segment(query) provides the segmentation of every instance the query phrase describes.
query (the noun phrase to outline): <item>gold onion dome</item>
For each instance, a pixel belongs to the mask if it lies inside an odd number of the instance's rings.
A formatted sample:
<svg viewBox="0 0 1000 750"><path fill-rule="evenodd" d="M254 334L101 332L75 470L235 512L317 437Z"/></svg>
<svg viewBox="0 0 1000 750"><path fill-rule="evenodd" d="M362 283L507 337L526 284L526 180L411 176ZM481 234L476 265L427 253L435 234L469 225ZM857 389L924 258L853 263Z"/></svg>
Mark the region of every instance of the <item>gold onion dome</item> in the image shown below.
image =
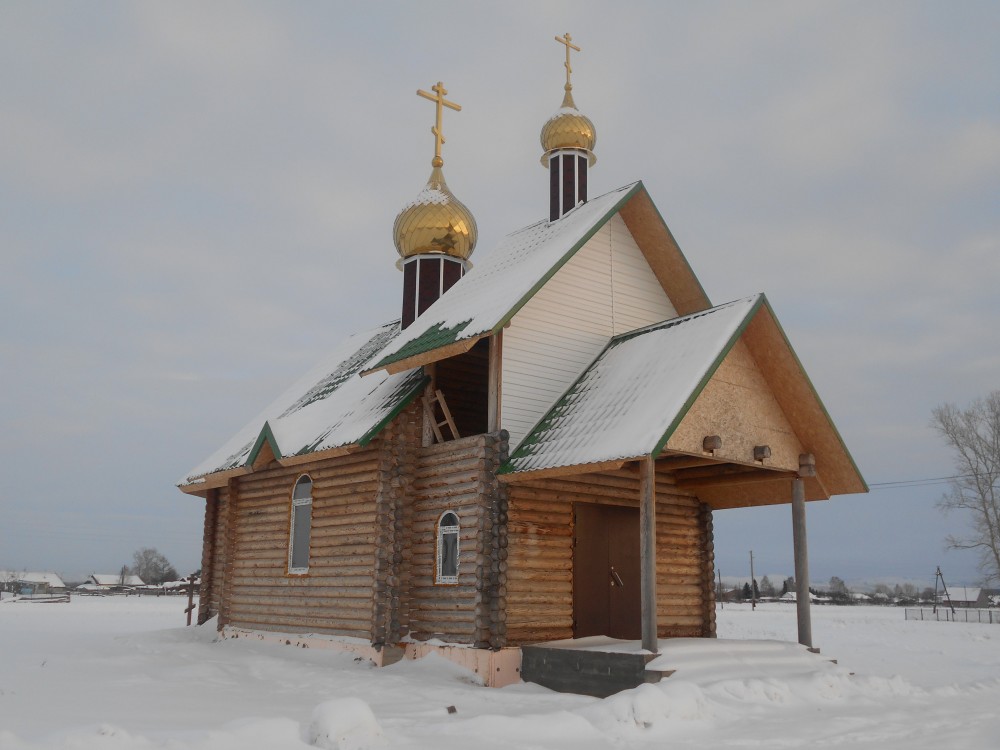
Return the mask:
<svg viewBox="0 0 1000 750"><path fill-rule="evenodd" d="M579 149L587 152L589 165L593 166L597 160L593 150L596 143L596 129L592 121L577 109L573 100L571 90L567 87L562 106L542 127L540 139L544 152L541 161L547 168L549 155L554 151L562 149Z"/></svg>
<svg viewBox="0 0 1000 750"><path fill-rule="evenodd" d="M443 254L466 261L474 250L478 235L475 219L467 207L453 195L446 183L440 166L435 164L428 182L422 191L400 211L395 220L393 231L395 245L402 259L421 254Z"/></svg>

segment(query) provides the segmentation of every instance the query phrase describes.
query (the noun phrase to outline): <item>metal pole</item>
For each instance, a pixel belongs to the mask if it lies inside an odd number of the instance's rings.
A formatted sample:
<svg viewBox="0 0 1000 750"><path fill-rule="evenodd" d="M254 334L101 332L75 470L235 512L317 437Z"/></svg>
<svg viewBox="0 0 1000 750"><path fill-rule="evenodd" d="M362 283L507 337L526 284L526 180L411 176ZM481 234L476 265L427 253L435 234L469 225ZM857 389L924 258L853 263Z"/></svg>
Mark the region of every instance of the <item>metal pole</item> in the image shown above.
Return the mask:
<svg viewBox="0 0 1000 750"><path fill-rule="evenodd" d="M655 496L655 460L650 456L639 461L640 483L640 542L642 645L643 649L652 653L658 653L656 586L656 519Z"/></svg>
<svg viewBox="0 0 1000 750"><path fill-rule="evenodd" d="M800 475L793 480L792 493L793 536L796 591L798 641L809 649L813 648L812 640L807 543L805 508L805 488L802 476L804 472L808 474L808 469L815 471L814 465L806 467L805 456L800 456Z"/></svg>
<svg viewBox="0 0 1000 750"><path fill-rule="evenodd" d="M756 606L756 583L754 574L753 551L750 549L750 561L751 583L751 595L752 611L754 611Z"/></svg>

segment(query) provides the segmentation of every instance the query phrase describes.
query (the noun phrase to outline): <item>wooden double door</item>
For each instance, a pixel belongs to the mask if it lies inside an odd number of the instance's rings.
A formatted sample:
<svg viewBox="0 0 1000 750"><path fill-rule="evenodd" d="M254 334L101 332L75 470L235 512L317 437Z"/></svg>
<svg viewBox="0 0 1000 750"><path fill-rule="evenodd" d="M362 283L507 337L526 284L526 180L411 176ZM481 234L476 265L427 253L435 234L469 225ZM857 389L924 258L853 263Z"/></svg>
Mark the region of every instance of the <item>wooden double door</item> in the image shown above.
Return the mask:
<svg viewBox="0 0 1000 750"><path fill-rule="evenodd" d="M576 503L574 507L573 586L574 638L599 635L628 640L641 639L640 558L639 513L637 508Z"/></svg>

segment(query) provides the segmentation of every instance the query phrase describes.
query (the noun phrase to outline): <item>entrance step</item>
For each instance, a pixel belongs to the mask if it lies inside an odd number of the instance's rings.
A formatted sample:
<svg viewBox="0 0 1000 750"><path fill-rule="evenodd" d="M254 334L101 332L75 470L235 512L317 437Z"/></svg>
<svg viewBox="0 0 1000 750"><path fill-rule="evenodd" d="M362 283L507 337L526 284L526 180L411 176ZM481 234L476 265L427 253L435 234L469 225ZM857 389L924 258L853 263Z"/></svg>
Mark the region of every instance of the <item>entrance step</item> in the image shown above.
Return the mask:
<svg viewBox="0 0 1000 750"><path fill-rule="evenodd" d="M656 683L673 672L661 672L647 671L645 665L657 656L650 654L608 652L539 646L522 646L521 680L537 683L555 691L603 697L646 683Z"/></svg>

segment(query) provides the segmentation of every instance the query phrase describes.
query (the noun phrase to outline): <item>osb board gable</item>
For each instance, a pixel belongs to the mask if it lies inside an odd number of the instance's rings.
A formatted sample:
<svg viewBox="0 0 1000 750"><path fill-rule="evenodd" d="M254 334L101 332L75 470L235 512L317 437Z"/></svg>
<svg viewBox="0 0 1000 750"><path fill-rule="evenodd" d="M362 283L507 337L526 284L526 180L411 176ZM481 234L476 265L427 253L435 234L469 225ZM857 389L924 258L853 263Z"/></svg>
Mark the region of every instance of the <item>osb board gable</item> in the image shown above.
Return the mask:
<svg viewBox="0 0 1000 750"><path fill-rule="evenodd" d="M867 492L868 488L840 435L810 381L769 305L765 303L753 318L742 337L768 383L786 417L793 426L805 452L815 455L818 479L829 495L860 493Z"/></svg>
<svg viewBox="0 0 1000 750"><path fill-rule="evenodd" d="M722 448L714 454L714 459L754 465L753 454L754 446L767 445L771 450L771 458L763 462L766 467L797 471L803 447L743 340L737 341L704 388L667 443L667 450L696 454L701 453L703 437L716 434L722 438Z"/></svg>
<svg viewBox="0 0 1000 750"><path fill-rule="evenodd" d="M619 213L677 312L681 316L707 309L712 306L708 297L644 186L640 182L640 190L620 209Z"/></svg>

